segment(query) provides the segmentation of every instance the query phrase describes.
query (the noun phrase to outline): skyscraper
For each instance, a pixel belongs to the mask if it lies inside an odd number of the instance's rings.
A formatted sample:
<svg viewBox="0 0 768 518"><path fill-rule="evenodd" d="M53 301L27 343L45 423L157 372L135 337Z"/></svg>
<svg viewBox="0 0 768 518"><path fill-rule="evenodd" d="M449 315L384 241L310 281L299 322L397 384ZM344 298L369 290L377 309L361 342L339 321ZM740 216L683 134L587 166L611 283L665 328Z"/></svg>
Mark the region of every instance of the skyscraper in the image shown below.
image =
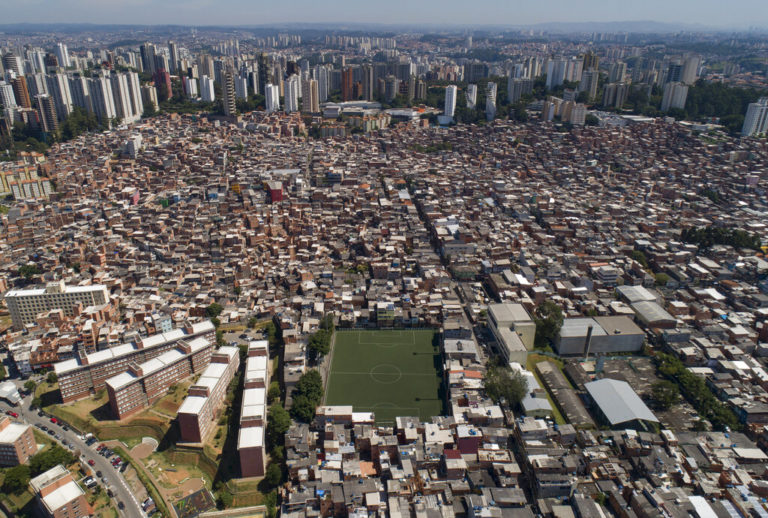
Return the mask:
<svg viewBox="0 0 768 518"><path fill-rule="evenodd" d="M153 75L153 79L155 86L158 90L159 97L161 101L171 98L173 94L172 89L172 85L169 73L164 69L157 69Z"/></svg>
<svg viewBox="0 0 768 518"><path fill-rule="evenodd" d="M17 106L13 89L12 85L3 81L0 81L0 104L6 109L14 108Z"/></svg>
<svg viewBox="0 0 768 518"><path fill-rule="evenodd" d="M346 68L342 70L342 82L341 86L342 94L342 101L347 101L354 100L354 91L353 68Z"/></svg>
<svg viewBox="0 0 768 518"><path fill-rule="evenodd" d="M495 82L488 82L486 90L486 119L490 121L494 119L496 115L496 107L497 85Z"/></svg>
<svg viewBox="0 0 768 518"><path fill-rule="evenodd" d="M33 97L37 95L48 93L48 89L47 85L46 76L44 73L38 73L34 74L30 74L25 77L27 81L27 87L29 91L30 96Z"/></svg>
<svg viewBox="0 0 768 518"><path fill-rule="evenodd" d="M318 82L313 79L308 79L303 81L302 90L302 111L312 113L320 113L319 103Z"/></svg>
<svg viewBox="0 0 768 518"><path fill-rule="evenodd" d="M597 70L599 67L599 57L591 50L585 54L583 62L583 67L585 71L590 69Z"/></svg>
<svg viewBox="0 0 768 518"><path fill-rule="evenodd" d="M247 76L239 75L234 78L235 94L237 99L248 99L248 80Z"/></svg>
<svg viewBox="0 0 768 518"><path fill-rule="evenodd" d="M141 57L143 70L149 73L154 76L157 70L155 57L156 55L156 51L155 46L151 43L146 43L141 45L140 48Z"/></svg>
<svg viewBox="0 0 768 518"><path fill-rule="evenodd" d="M362 85L363 99L368 100L374 100L374 74L373 67L369 64L365 64L361 67L362 77Z"/></svg>
<svg viewBox="0 0 768 518"><path fill-rule="evenodd" d="M234 116L236 113L236 100L234 82L234 73L230 68L222 72L222 98L225 116Z"/></svg>
<svg viewBox="0 0 768 518"><path fill-rule="evenodd" d="M140 118L141 113L135 113L131 97L128 80L126 74L112 74L110 78L112 84L113 100L116 112L116 116L123 120L121 121L127 124L132 123Z"/></svg>
<svg viewBox="0 0 768 518"><path fill-rule="evenodd" d="M749 103L741 132L742 136L749 136L760 135L768 133L768 97L764 97L753 103Z"/></svg>
<svg viewBox="0 0 768 518"><path fill-rule="evenodd" d="M526 78L517 78L513 79L511 77L508 81L508 99L510 103L515 103L519 101L523 95L531 94L533 90L533 80Z"/></svg>
<svg viewBox="0 0 768 518"><path fill-rule="evenodd" d="M450 85L446 88L444 110L444 115L448 117L454 117L457 97L457 85Z"/></svg>
<svg viewBox="0 0 768 518"><path fill-rule="evenodd" d="M200 82L200 92L202 101L207 102L211 102L215 101L215 94L214 83L213 79L206 75L202 75Z"/></svg>
<svg viewBox="0 0 768 518"><path fill-rule="evenodd" d="M188 77L184 76L182 82L183 88L186 96L189 98L196 98L198 95L197 80L193 78Z"/></svg>
<svg viewBox="0 0 768 518"><path fill-rule="evenodd" d="M18 106L25 108L31 108L32 106L27 86L27 82L24 76L20 76L11 80L11 82L16 100Z"/></svg>
<svg viewBox="0 0 768 518"><path fill-rule="evenodd" d="M91 100L95 114L102 120L109 120L114 119L117 115L117 111L114 102L114 98L111 81L102 74L90 79L88 85L91 96Z"/></svg>
<svg viewBox="0 0 768 518"><path fill-rule="evenodd" d="M44 132L48 133L55 132L58 128L58 120L55 108L55 103L52 97L47 94L42 94L35 96L40 123Z"/></svg>
<svg viewBox="0 0 768 518"><path fill-rule="evenodd" d="M170 54L169 61L170 72L174 74L178 73L178 69L180 58L178 46L174 41L168 41L169 56Z"/></svg>
<svg viewBox="0 0 768 518"><path fill-rule="evenodd" d="M136 115L136 121L143 115L144 109L144 104L140 82L138 73L131 71L125 73L128 85L129 93L133 111Z"/></svg>
<svg viewBox="0 0 768 518"><path fill-rule="evenodd" d="M54 49L55 54L61 67L68 68L71 66L71 63L67 47L64 43L59 42Z"/></svg>
<svg viewBox="0 0 768 518"><path fill-rule="evenodd" d="M602 105L605 107L613 107L618 109L622 108L626 101L629 93L630 88L629 84L622 82L615 83L610 83L605 86L603 94Z"/></svg>
<svg viewBox="0 0 768 518"><path fill-rule="evenodd" d="M319 65L314 68L314 77L318 83L318 92L319 102L325 102L328 98L329 84L328 69L323 65Z"/></svg>
<svg viewBox="0 0 768 518"><path fill-rule="evenodd" d="M546 89L549 90L563 84L565 77L567 62L565 59L559 58L560 59L548 60L547 67Z"/></svg>
<svg viewBox="0 0 768 518"><path fill-rule="evenodd" d="M15 55L11 53L5 53L2 58L2 62L3 68L7 71L13 72L17 76L24 75L24 70L23 61L20 57Z"/></svg>
<svg viewBox="0 0 768 518"><path fill-rule="evenodd" d="M95 112L91 100L88 79L79 75L76 75L70 79L70 88L73 104L80 107L89 112Z"/></svg>
<svg viewBox="0 0 768 518"><path fill-rule="evenodd" d="M68 77L65 74L59 73L47 75L48 86L48 90L55 102L57 115L60 119L63 119L71 114L73 105L72 100Z"/></svg>
<svg viewBox="0 0 768 518"><path fill-rule="evenodd" d="M275 112L280 110L279 87L268 82L265 87L265 97L266 111L269 113Z"/></svg>
<svg viewBox="0 0 768 518"><path fill-rule="evenodd" d="M466 100L467 108L471 109L475 109L477 101L477 84L469 84L466 91Z"/></svg>
<svg viewBox="0 0 768 518"><path fill-rule="evenodd" d="M701 57L697 55L687 57L683 63L680 81L688 85L695 83L698 77L698 69L701 63Z"/></svg>
<svg viewBox="0 0 768 518"><path fill-rule="evenodd" d="M599 82L599 72L595 69L590 69L583 72L581 80L578 87L578 92L587 91L589 101L594 100L597 95L597 91Z"/></svg>
<svg viewBox="0 0 768 518"><path fill-rule="evenodd" d="M688 86L680 82L672 82L665 85L662 99L661 110L665 112L672 108L684 109L687 97L688 90Z"/></svg>
<svg viewBox="0 0 768 518"><path fill-rule="evenodd" d="M141 99L144 106L151 106L155 110L159 109L159 105L157 95L157 90L154 86L150 85L143 85L140 87L141 93Z"/></svg>
<svg viewBox="0 0 768 518"><path fill-rule="evenodd" d="M626 63L618 61L610 65L608 82L614 83L623 82L626 74Z"/></svg>
<svg viewBox="0 0 768 518"><path fill-rule="evenodd" d="M287 113L291 113L299 110L299 83L298 76L292 74L285 82L285 93L284 97L285 111Z"/></svg>

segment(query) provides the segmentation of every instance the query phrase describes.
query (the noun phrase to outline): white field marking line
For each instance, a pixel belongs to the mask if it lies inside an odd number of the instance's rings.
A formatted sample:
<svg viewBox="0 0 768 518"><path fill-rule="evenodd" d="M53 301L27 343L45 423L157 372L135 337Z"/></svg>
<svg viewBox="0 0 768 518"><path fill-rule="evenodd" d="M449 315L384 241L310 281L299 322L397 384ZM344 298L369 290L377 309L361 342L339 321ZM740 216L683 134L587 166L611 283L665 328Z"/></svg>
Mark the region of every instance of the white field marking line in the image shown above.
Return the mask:
<svg viewBox="0 0 768 518"><path fill-rule="evenodd" d="M371 375L371 372L365 372L343 371L335 371L331 374L354 375ZM432 374L420 373L400 373L404 376L436 376ZM379 373L382 375L397 374L393 372L391 373Z"/></svg>

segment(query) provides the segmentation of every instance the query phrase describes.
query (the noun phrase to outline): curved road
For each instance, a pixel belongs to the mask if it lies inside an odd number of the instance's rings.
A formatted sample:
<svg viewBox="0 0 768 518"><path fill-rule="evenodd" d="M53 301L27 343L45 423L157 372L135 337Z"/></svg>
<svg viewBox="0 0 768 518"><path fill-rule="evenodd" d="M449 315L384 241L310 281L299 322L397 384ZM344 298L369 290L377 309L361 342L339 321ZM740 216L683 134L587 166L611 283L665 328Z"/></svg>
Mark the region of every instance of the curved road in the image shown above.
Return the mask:
<svg viewBox="0 0 768 518"><path fill-rule="evenodd" d="M0 399L0 411L4 414L9 410L19 414L18 420L32 425L39 424L54 430L62 439L66 439L77 450L81 451L81 459L86 462L92 459L96 463L91 468L95 471L101 471L103 477L108 481L105 485L99 478L99 484L113 487L116 493L114 499L119 502L123 502L125 506L123 510L118 510L121 516L127 518L142 518L146 516L124 478L111 464L109 460L97 453L95 447L100 443L96 443L91 447L87 446L71 428L67 432L60 426L50 422L50 417L44 416L39 416L37 410L30 410L29 405L32 397L27 396L18 407L13 407ZM49 435L50 439L55 440L54 436Z"/></svg>

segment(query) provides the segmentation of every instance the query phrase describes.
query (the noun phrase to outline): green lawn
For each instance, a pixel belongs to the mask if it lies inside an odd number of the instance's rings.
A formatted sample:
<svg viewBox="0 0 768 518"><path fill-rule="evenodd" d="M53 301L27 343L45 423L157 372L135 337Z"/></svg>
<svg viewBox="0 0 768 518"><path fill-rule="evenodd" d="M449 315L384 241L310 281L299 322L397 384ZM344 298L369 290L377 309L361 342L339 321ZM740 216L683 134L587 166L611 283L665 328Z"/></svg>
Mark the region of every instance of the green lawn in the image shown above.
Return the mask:
<svg viewBox="0 0 768 518"><path fill-rule="evenodd" d="M435 342L435 333L430 330L389 330L385 331L350 331L336 332L332 358L330 378L327 385L325 405L352 405L356 411L374 411L377 423L393 423L396 416L418 416L422 420L428 420L431 416L443 414L441 363L439 347Z"/></svg>

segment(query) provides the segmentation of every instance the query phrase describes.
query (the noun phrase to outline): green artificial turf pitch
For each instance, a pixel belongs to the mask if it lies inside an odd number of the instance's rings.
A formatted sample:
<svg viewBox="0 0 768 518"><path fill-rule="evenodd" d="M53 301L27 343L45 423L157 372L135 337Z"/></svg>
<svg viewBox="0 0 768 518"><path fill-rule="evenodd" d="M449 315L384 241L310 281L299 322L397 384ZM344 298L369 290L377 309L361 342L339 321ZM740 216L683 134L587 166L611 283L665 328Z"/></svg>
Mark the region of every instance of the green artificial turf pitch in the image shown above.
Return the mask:
<svg viewBox="0 0 768 518"><path fill-rule="evenodd" d="M355 411L371 411L375 413L376 422L380 424L393 424L396 416L417 416L425 422L432 416L443 414L443 403L441 397L441 363L439 347L436 342L434 330L377 330L373 331L336 331L329 379L326 391L326 405L352 405Z"/></svg>

